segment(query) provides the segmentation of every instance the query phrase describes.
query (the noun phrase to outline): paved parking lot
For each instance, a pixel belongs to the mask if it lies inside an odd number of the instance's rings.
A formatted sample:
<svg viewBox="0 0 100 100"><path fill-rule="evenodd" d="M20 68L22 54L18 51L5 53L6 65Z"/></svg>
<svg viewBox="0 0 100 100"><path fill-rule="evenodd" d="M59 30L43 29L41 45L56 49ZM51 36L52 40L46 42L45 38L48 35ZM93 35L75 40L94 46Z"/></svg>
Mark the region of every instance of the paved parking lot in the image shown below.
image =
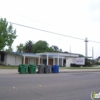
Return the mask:
<svg viewBox="0 0 100 100"><path fill-rule="evenodd" d="M0 74L0 96L1 100L91 100L90 97L91 92L93 91L100 92L100 73L98 72L83 72L79 73L68 73L50 74L17 74L19 73L11 74Z"/></svg>

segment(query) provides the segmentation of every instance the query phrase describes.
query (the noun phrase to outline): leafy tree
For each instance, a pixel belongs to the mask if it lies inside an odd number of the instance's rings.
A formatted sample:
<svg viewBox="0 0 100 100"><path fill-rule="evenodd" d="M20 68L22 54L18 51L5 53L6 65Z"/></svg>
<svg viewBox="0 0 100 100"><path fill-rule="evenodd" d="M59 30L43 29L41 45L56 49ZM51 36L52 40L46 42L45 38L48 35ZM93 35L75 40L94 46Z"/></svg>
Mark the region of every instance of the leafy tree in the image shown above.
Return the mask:
<svg viewBox="0 0 100 100"><path fill-rule="evenodd" d="M48 48L48 43L45 41L39 40L39 41L35 43L33 47L34 47L33 50L34 53L37 53L46 52L52 49Z"/></svg>
<svg viewBox="0 0 100 100"><path fill-rule="evenodd" d="M9 48L4 50L7 52L13 52L13 51L12 47L7 47Z"/></svg>
<svg viewBox="0 0 100 100"><path fill-rule="evenodd" d="M21 42L18 46L17 44L17 52L23 52L24 50L24 46Z"/></svg>
<svg viewBox="0 0 100 100"><path fill-rule="evenodd" d="M53 44L51 48L55 51L53 52L62 52L62 49L59 49L59 47L54 45Z"/></svg>
<svg viewBox="0 0 100 100"><path fill-rule="evenodd" d="M31 52L35 53L48 52L62 52L62 49L60 49L56 46L52 47L54 46L49 47L48 43L46 41L40 40L33 44L33 43L30 39L29 41L24 44L26 45L20 44L17 46L17 52L22 52L33 53Z"/></svg>
<svg viewBox="0 0 100 100"><path fill-rule="evenodd" d="M84 55L80 54L79 53L79 57L84 57Z"/></svg>
<svg viewBox="0 0 100 100"><path fill-rule="evenodd" d="M32 41L30 40L27 42L26 43L24 47L24 52L31 53L33 52L33 47L34 45Z"/></svg>
<svg viewBox="0 0 100 100"><path fill-rule="evenodd" d="M16 35L16 30L13 30L13 28L12 24L8 24L8 21L7 23L6 18L3 19L2 17L0 20L0 50L1 50L6 46L8 46L10 49L14 40L14 38L15 40L17 36Z"/></svg>
<svg viewBox="0 0 100 100"><path fill-rule="evenodd" d="M90 59L86 58L85 59L85 66L92 66L92 61Z"/></svg>
<svg viewBox="0 0 100 100"><path fill-rule="evenodd" d="M48 47L47 52L54 52L54 48L53 50L52 47Z"/></svg>
<svg viewBox="0 0 100 100"><path fill-rule="evenodd" d="M52 50L53 48L55 52L59 51L59 50L58 46L52 45Z"/></svg>
<svg viewBox="0 0 100 100"><path fill-rule="evenodd" d="M63 52L62 49L59 49L59 52Z"/></svg>

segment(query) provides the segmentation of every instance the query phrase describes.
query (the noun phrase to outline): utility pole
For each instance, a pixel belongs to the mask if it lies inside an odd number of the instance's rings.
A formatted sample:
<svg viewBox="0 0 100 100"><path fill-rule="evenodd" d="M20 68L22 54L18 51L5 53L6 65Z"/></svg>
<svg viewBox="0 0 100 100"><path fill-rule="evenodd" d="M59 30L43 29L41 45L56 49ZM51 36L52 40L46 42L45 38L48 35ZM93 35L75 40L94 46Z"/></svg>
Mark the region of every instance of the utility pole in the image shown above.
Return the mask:
<svg viewBox="0 0 100 100"><path fill-rule="evenodd" d="M84 43L85 41L85 56L87 59L88 55L88 39L86 37Z"/></svg>

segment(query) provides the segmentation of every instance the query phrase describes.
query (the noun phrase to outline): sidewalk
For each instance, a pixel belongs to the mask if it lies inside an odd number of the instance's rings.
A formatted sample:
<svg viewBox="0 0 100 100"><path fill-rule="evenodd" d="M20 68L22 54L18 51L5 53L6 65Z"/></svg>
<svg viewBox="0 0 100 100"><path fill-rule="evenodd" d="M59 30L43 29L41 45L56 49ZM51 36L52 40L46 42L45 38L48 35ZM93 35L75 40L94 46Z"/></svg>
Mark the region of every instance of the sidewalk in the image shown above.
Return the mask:
<svg viewBox="0 0 100 100"><path fill-rule="evenodd" d="M100 72L100 69L60 69L59 72L62 73L74 73L77 72L75 73L80 72ZM18 70L16 69L0 69L0 74L18 74Z"/></svg>
<svg viewBox="0 0 100 100"><path fill-rule="evenodd" d="M80 72L100 72L100 69L60 69L59 73L60 72L63 73L67 73Z"/></svg>
<svg viewBox="0 0 100 100"><path fill-rule="evenodd" d="M0 69L0 74L17 74L18 72L18 70L16 69Z"/></svg>

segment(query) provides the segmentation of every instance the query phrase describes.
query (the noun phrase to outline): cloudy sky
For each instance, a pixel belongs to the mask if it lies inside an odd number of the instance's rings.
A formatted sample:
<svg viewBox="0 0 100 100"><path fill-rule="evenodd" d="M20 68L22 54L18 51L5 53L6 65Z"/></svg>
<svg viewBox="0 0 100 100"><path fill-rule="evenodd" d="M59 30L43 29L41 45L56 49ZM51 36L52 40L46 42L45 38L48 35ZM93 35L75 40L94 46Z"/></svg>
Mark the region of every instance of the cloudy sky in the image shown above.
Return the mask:
<svg viewBox="0 0 100 100"><path fill-rule="evenodd" d="M8 21L24 25L49 31L71 36L85 39L87 36L88 40L96 41L100 42L100 0L0 0L0 17L7 18L7 22ZM71 47L71 52L74 53L78 53L85 54L85 45L84 40L80 40L62 36L57 35L28 28L15 25L12 26L15 28L16 28L18 37L16 39L13 44L14 51L16 49L16 45L17 45L20 43L24 43L29 40L31 40L34 42L38 41L39 40L44 40L48 42L50 46L52 45L56 45L64 51L70 51L70 45ZM100 43L88 42L88 56L92 56L92 47L94 47L94 57L96 57L100 56Z"/></svg>

